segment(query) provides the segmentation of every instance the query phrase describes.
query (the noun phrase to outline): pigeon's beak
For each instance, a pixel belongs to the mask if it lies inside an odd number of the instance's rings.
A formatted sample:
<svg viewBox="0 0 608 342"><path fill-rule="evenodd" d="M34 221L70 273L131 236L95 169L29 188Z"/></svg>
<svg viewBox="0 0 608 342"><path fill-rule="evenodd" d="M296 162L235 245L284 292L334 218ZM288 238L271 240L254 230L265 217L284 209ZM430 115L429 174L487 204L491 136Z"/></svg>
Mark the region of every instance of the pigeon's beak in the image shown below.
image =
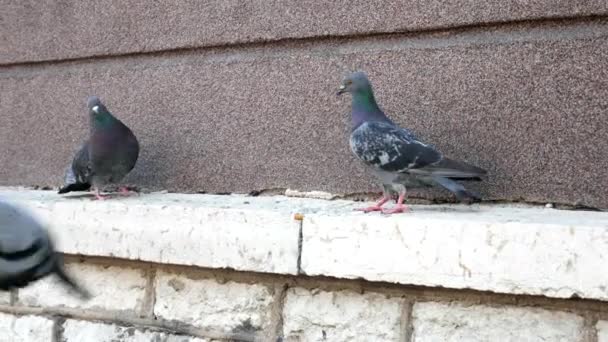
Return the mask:
<svg viewBox="0 0 608 342"><path fill-rule="evenodd" d="M342 84L343 85L340 85L339 89L336 95L339 96L344 93L346 92L346 86Z"/></svg>

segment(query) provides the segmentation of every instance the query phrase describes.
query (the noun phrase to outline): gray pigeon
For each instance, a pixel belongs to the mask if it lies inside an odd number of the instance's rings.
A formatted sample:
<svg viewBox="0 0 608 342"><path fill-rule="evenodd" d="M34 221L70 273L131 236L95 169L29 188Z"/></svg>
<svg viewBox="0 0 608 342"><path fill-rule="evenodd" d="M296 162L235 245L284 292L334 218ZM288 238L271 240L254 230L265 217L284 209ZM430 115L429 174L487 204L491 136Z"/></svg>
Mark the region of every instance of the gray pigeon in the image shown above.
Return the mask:
<svg viewBox="0 0 608 342"><path fill-rule="evenodd" d="M96 199L105 199L100 193L101 188L108 184L120 182L134 167L138 158L139 150L139 144L133 132L119 120L112 115L97 97L91 95L88 99L88 107L90 119L90 133L89 138L82 146L75 156L65 175L65 185L59 190L59 194L67 193L73 191L85 191L94 186ZM121 192L128 193L127 189L122 187Z"/></svg>
<svg viewBox="0 0 608 342"><path fill-rule="evenodd" d="M35 281L52 273L56 274L61 280L84 298L90 298L89 292L79 286L64 272L62 256L55 252L53 245L48 234L40 224L30 216L15 207L4 202L0 201L0 290L8 291L13 288L22 288Z"/></svg>
<svg viewBox="0 0 608 342"><path fill-rule="evenodd" d="M365 212L378 211L385 213L401 213L410 209L403 204L406 197L406 186L410 188L440 186L455 194L460 201L469 203L481 200L479 195L467 190L455 180L481 180L480 177L486 174L485 170L465 163L446 158L432 146L424 143L417 139L413 133L406 129L400 128L383 113L376 102L371 85L365 73L361 72L355 72L343 80L339 90L338 95L345 93L352 93L352 130L350 140L351 149L357 158L361 160L382 183L383 197L378 203L371 207L359 209ZM397 204L393 209L383 209L382 205L389 201L394 193L398 195Z"/></svg>

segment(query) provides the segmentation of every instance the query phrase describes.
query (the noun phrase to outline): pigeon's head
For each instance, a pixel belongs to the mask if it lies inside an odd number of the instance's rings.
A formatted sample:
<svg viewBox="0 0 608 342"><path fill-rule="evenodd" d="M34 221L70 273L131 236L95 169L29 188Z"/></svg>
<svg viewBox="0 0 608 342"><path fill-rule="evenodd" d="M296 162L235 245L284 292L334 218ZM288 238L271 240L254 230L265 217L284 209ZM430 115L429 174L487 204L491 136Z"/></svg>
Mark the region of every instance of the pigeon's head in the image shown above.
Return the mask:
<svg viewBox="0 0 608 342"><path fill-rule="evenodd" d="M92 117L93 116L97 116L101 114L104 114L108 112L106 107L103 104L100 99L96 96L89 96L87 102L87 106Z"/></svg>
<svg viewBox="0 0 608 342"><path fill-rule="evenodd" d="M360 72L355 72L346 77L342 82L336 95L340 95L344 93L349 93L353 94L365 92L369 92L371 89L371 85L365 73L358 71Z"/></svg>

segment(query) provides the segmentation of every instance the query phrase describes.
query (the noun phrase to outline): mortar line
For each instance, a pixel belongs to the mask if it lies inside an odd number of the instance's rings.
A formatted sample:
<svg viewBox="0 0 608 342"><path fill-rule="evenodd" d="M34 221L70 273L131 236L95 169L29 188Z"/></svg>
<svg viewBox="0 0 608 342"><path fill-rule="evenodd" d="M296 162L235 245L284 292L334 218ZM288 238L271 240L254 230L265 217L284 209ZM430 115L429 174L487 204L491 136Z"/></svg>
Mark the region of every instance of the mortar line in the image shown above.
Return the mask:
<svg viewBox="0 0 608 342"><path fill-rule="evenodd" d="M297 267L296 275L306 275L303 271L301 266L303 249L303 229L304 217L303 219L299 221L298 242L298 246Z"/></svg>
<svg viewBox="0 0 608 342"><path fill-rule="evenodd" d="M288 289L289 289L289 284L285 283L281 285L277 284L275 287L275 291L278 290L273 299L273 305L271 309L271 320L274 324L270 333L269 331L269 336L271 337L270 341L279 341L283 338L284 334L283 327L284 321L283 312Z"/></svg>
<svg viewBox="0 0 608 342"><path fill-rule="evenodd" d="M150 264L146 273L146 284L144 296L144 304L142 308L141 317L146 318L156 319L154 313L154 309L156 298L155 289L156 281L157 269Z"/></svg>
<svg viewBox="0 0 608 342"><path fill-rule="evenodd" d="M53 322L51 342L64 342L65 340L63 335L64 329L63 325L67 319L64 317L58 316L60 317L54 317L52 318Z"/></svg>
<svg viewBox="0 0 608 342"><path fill-rule="evenodd" d="M590 315L588 314L584 316L583 329L584 332L583 341L588 342L599 342L598 333L596 326L599 320L597 315L592 314Z"/></svg>
<svg viewBox="0 0 608 342"><path fill-rule="evenodd" d="M414 329L412 320L413 314L414 301L406 299L403 304L402 310L400 318L401 326L400 342L409 342L412 340L413 334Z"/></svg>
<svg viewBox="0 0 608 342"><path fill-rule="evenodd" d="M16 305L16 304L18 300L18 289L11 289L10 293L9 294L9 305L13 306Z"/></svg>

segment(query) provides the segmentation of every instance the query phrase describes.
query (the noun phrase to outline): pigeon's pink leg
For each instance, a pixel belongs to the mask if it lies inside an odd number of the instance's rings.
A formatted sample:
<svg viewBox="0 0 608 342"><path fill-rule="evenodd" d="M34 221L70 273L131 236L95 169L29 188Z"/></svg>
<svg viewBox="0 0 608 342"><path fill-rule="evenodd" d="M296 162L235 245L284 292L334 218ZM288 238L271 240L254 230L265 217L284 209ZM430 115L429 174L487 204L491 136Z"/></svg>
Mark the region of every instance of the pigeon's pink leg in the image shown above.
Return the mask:
<svg viewBox="0 0 608 342"><path fill-rule="evenodd" d="M359 208L353 209L357 211L362 211L365 213L376 211L382 211L382 205L383 205L390 200L390 197L387 197L383 196L379 201L378 203L377 203L373 206L363 208Z"/></svg>
<svg viewBox="0 0 608 342"><path fill-rule="evenodd" d="M121 186L120 188L119 186L119 193L124 196L129 196L133 194L138 195L139 195L136 191L132 191L128 189L129 188L125 186Z"/></svg>
<svg viewBox="0 0 608 342"><path fill-rule="evenodd" d="M396 206L390 209L386 209L382 210L382 213L387 214L402 213L411 211L409 210L411 209L402 202L405 200L405 193L403 193L399 195Z"/></svg>
<svg viewBox="0 0 608 342"><path fill-rule="evenodd" d="M98 200L104 200L109 198L109 196L105 195L105 196L100 194L100 192L99 188L95 188L95 198Z"/></svg>

